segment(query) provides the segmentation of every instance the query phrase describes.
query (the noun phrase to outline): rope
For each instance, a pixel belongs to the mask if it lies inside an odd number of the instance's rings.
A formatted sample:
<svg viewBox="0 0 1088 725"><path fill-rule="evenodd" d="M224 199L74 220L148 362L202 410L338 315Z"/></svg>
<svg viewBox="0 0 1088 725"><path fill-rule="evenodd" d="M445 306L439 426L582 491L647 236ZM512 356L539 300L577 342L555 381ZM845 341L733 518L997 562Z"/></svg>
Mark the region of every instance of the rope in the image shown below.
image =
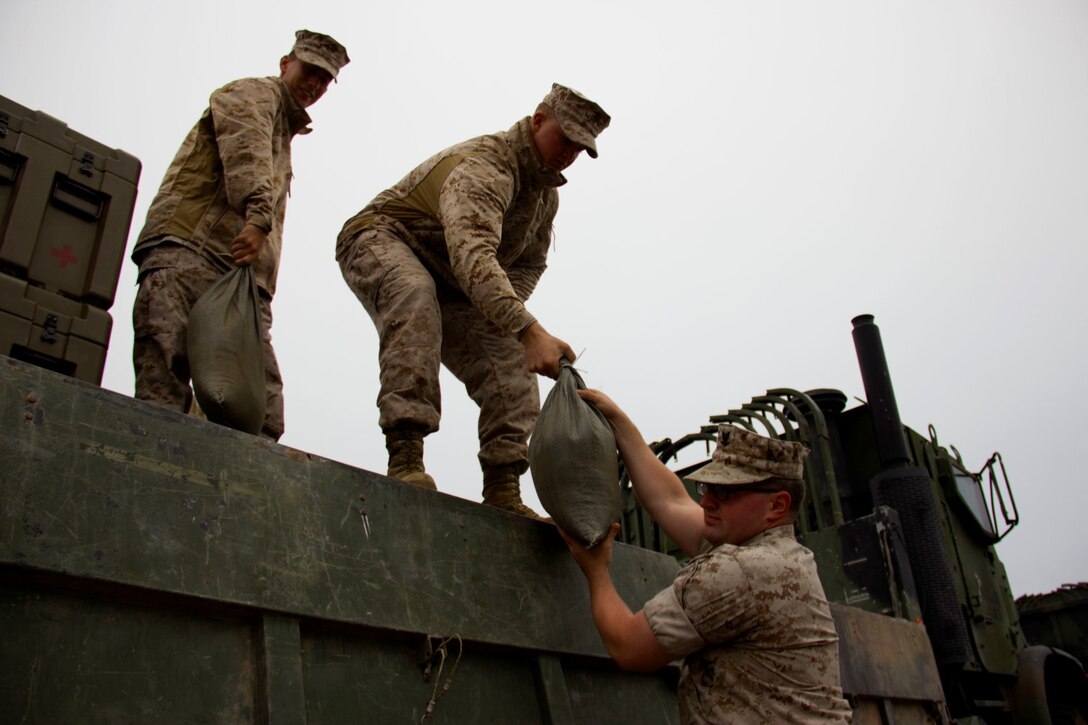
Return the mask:
<svg viewBox="0 0 1088 725"><path fill-rule="evenodd" d="M439 661L431 696L420 722L432 718L438 701L447 693L451 685L458 665L463 653L463 643L459 634L455 634L450 637L443 639L436 649L423 673L424 681L430 676L431 669L435 656ZM458 653L440 693L438 689L447 655L447 645L455 639L458 645Z"/></svg>

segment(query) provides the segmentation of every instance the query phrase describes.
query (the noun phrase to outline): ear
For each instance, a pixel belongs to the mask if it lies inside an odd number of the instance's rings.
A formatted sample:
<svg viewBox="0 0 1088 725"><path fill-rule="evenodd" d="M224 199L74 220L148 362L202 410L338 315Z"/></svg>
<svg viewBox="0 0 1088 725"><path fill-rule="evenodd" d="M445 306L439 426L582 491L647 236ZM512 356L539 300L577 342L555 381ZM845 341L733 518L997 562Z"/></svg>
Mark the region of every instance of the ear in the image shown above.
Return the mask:
<svg viewBox="0 0 1088 725"><path fill-rule="evenodd" d="M779 491L771 495L769 505L769 516L772 518L778 518L785 515L789 510L792 500L791 495L786 491Z"/></svg>
<svg viewBox="0 0 1088 725"><path fill-rule="evenodd" d="M535 111L530 120L532 130L537 131L543 124L546 120L546 116L543 112Z"/></svg>
<svg viewBox="0 0 1088 725"><path fill-rule="evenodd" d="M280 72L282 77L286 72L287 67L290 60L289 56L286 55L281 57L279 64Z"/></svg>

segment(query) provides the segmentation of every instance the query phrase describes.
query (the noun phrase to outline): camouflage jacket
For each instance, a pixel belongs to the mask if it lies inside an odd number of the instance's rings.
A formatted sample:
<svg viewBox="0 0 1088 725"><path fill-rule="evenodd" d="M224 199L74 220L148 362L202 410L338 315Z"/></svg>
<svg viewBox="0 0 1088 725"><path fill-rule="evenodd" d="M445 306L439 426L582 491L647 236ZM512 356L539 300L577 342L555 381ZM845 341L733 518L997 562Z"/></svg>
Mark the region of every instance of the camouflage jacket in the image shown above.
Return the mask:
<svg viewBox="0 0 1088 725"><path fill-rule="evenodd" d="M507 131L474 138L436 154L376 198L345 224L338 238L337 257L363 231L378 224L391 225L437 279L442 292L466 296L485 317L504 331L516 335L535 321L524 305L545 269L552 225L558 206L558 187L567 181L561 174L544 166L533 143L528 116Z"/></svg>
<svg viewBox="0 0 1088 725"><path fill-rule="evenodd" d="M290 144L295 133L309 133L310 117L278 77L239 79L212 93L208 107L182 143L149 209L146 221L132 255L137 263L143 252L167 237L200 253L226 272L234 267L230 244L246 223L254 224L269 234L255 266L258 284L270 294L274 294L281 248L286 201L292 176Z"/></svg>
<svg viewBox="0 0 1088 725"><path fill-rule="evenodd" d="M646 604L645 613L656 638L671 656L685 657L678 693L683 723L845 723L851 720L851 710L842 696L836 630L811 552L796 542L792 524L769 529L741 546L723 545L702 552L681 569L674 583Z"/></svg>

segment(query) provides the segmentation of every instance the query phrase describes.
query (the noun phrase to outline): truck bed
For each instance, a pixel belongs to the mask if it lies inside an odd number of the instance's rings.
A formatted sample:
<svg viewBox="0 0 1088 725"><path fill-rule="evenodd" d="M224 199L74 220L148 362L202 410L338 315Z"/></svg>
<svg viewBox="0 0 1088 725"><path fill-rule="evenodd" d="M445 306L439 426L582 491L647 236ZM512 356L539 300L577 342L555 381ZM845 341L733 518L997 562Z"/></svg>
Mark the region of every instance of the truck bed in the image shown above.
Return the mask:
<svg viewBox="0 0 1088 725"><path fill-rule="evenodd" d="M0 355L0 626L6 634L0 662L0 714L19 722L294 723L372 722L501 723L678 723L675 665L652 675L620 672L608 658L591 619L586 584L553 526L410 485L154 406ZM940 722L944 702L929 642L920 624L832 604L840 641L843 687L855 708L855 722ZM620 594L634 610L672 581L678 565L670 556L617 543L611 568Z"/></svg>
<svg viewBox="0 0 1088 725"><path fill-rule="evenodd" d="M591 620L585 583L553 527L387 478L169 411L8 358L0 358L0 624L5 632L0 685L0 712L26 722L419 722L430 706L434 722L608 722L676 722L675 669L652 675L621 674L609 661ZM616 547L614 569L621 594L635 607L670 582L677 564L666 556L623 545Z"/></svg>

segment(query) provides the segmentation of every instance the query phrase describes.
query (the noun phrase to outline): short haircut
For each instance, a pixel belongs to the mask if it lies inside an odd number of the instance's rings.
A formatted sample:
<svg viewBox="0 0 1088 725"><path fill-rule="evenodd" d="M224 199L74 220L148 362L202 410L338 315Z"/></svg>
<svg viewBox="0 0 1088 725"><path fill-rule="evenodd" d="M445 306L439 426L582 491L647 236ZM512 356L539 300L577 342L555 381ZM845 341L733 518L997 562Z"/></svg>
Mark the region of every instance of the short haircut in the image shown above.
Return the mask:
<svg viewBox="0 0 1088 725"><path fill-rule="evenodd" d="M806 494L806 485L804 480L788 478L776 477L759 482L758 486L777 489L787 492L791 498L791 502L788 511L796 517L799 513L803 505Z"/></svg>

